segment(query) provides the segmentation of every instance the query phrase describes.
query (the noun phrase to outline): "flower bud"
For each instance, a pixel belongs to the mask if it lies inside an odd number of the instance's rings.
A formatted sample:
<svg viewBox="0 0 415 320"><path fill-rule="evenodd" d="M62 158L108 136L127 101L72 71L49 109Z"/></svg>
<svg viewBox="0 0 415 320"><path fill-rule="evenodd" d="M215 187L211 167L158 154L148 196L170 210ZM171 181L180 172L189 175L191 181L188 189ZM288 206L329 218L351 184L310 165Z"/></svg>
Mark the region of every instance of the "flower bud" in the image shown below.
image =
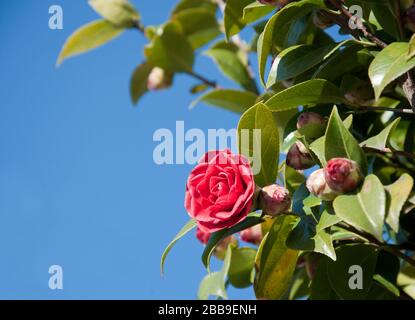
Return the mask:
<svg viewBox="0 0 415 320"><path fill-rule="evenodd" d="M263 238L262 228L261 224L258 224L250 228L244 230L240 232L240 236L243 241L254 244L255 245L259 245L261 242Z"/></svg>
<svg viewBox="0 0 415 320"><path fill-rule="evenodd" d="M325 178L330 188L335 191L339 193L346 193L352 191L358 187L361 182L363 178L360 168L356 162L345 158L334 158L329 160L324 170Z"/></svg>
<svg viewBox="0 0 415 320"><path fill-rule="evenodd" d="M148 90L153 91L164 89L170 87L172 83L173 79L173 75L163 69L158 67L154 67L150 73L147 79L147 86Z"/></svg>
<svg viewBox="0 0 415 320"><path fill-rule="evenodd" d="M238 241L235 236L230 236L222 240L218 243L214 249L213 254L216 258L222 260L225 258L228 247L230 245L233 247L238 247Z"/></svg>
<svg viewBox="0 0 415 320"><path fill-rule="evenodd" d="M288 190L281 186L274 184L265 187L262 189L259 197L259 208L266 214L272 216L277 216L289 210L291 205L291 198Z"/></svg>
<svg viewBox="0 0 415 320"><path fill-rule="evenodd" d="M203 244L207 244L210 238L210 233L202 231L200 228L197 228L196 232L196 236L199 241Z"/></svg>
<svg viewBox="0 0 415 320"><path fill-rule="evenodd" d="M310 193L324 201L332 201L337 195L337 193L332 190L328 185L325 179L324 169L319 169L315 171L308 177L306 184L307 189L311 192Z"/></svg>
<svg viewBox="0 0 415 320"><path fill-rule="evenodd" d="M313 112L305 112L300 114L297 120L297 129L300 129L308 125L322 125L322 126L326 124L326 119L317 113Z"/></svg>
<svg viewBox="0 0 415 320"><path fill-rule="evenodd" d="M288 166L297 170L304 170L312 167L315 163L311 155L306 148L302 142L298 141L296 141L296 142L289 150L287 154L286 161L286 163Z"/></svg>
<svg viewBox="0 0 415 320"><path fill-rule="evenodd" d="M221 260L223 260L226 254L226 251L229 245L236 247L238 246L238 241L235 236L229 236L218 243L214 249L213 254L216 257ZM207 244L210 238L211 234L207 232L202 231L199 227L196 231L196 236L199 241L203 244Z"/></svg>

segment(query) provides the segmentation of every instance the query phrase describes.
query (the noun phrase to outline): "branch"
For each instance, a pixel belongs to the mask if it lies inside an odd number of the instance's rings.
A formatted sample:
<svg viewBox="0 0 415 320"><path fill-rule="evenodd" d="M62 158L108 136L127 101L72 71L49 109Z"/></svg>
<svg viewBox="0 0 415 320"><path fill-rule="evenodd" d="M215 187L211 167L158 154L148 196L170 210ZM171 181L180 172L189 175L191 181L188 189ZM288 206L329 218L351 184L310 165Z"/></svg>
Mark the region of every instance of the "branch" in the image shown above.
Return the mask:
<svg viewBox="0 0 415 320"><path fill-rule="evenodd" d="M415 266L415 260L401 252L401 248L398 246L394 245L390 245L382 241L380 241L375 237L370 234L367 233L359 230L352 226L345 223L339 223L339 226L346 230L356 234L364 238L381 249L385 250L404 260L408 263L414 266Z"/></svg>
<svg viewBox="0 0 415 320"><path fill-rule="evenodd" d="M411 109L397 109L388 107L374 106L359 106L356 110L357 112L362 111L382 111L380 112L389 111L395 113L408 115L413 116L415 117L415 112Z"/></svg>
<svg viewBox="0 0 415 320"><path fill-rule="evenodd" d="M367 151L376 153L385 154L392 154L397 156L401 156L409 158L413 160L415 160L415 155L409 152L396 150L393 150L389 148L384 148L383 150L367 147L363 147L363 149L367 150Z"/></svg>
<svg viewBox="0 0 415 320"><path fill-rule="evenodd" d="M185 73L201 81L205 84L211 87L216 89L219 88L216 82L214 81L212 81L197 73L193 71L189 71Z"/></svg>

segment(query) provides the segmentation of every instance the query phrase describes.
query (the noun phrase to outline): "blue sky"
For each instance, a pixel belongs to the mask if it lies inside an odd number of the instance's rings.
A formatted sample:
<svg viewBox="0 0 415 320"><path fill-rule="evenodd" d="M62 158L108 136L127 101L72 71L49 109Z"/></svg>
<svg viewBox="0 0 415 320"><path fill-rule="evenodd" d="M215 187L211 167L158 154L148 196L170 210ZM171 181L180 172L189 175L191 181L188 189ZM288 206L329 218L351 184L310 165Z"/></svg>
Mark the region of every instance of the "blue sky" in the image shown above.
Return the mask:
<svg viewBox="0 0 415 320"><path fill-rule="evenodd" d="M176 76L174 89L146 96L136 108L132 107L128 91L130 75L143 58L142 50L145 40L137 31L128 31L110 44L91 53L66 61L59 69L55 68L56 58L65 39L78 27L98 17L85 1L61 0L16 0L0 2L0 71L0 298L115 299L195 299L199 282L205 274L200 258L203 249L192 234L178 243L168 258L164 278L159 275L159 258L165 246L188 219L183 204L185 181L192 166L186 165L157 166L153 161L153 132L160 128L170 128L174 133L175 121L185 121L185 129L236 128L238 116L223 110L201 106L190 111L188 107L193 98L188 92L194 81L185 75ZM142 14L146 25L162 23L166 19L176 0L134 0ZM48 267L55 264L62 266L64 273L64 289L53 291L48 288ZM48 29L49 7L55 4L62 6L64 14L64 30ZM199 56L195 69L213 80L219 76L209 58ZM252 291L230 289L230 299L253 298ZM221 84L230 85L225 79Z"/></svg>
<svg viewBox="0 0 415 320"><path fill-rule="evenodd" d="M85 1L61 0L17 0L0 2L0 27L1 47L0 98L0 298L72 298L181 299L195 298L199 282L205 274L200 258L202 247L192 235L180 242L172 251L166 266L166 275L162 278L159 271L159 258L165 246L188 219L183 207L185 182L191 165L156 166L153 161L153 132L160 128L174 129L176 121L184 120L186 129L233 128L237 124L238 116L222 110L201 106L189 111L188 106L192 99L188 91L194 81L186 76L176 76L174 89L146 96L138 107L133 108L130 102L128 89L131 72L143 59L142 48L146 41L137 31L128 31L109 45L88 54L66 61L59 69L55 68L56 59L64 41L76 28L98 17ZM146 25L164 22L175 0L135 0L134 4L140 9ZM48 287L48 267L54 264L62 265L64 272L64 290L51 291ZM64 15L64 30L48 29L49 7L54 4L62 5ZM196 70L213 78L218 75L207 57L197 59ZM230 298L251 298L253 293L246 290L230 290Z"/></svg>

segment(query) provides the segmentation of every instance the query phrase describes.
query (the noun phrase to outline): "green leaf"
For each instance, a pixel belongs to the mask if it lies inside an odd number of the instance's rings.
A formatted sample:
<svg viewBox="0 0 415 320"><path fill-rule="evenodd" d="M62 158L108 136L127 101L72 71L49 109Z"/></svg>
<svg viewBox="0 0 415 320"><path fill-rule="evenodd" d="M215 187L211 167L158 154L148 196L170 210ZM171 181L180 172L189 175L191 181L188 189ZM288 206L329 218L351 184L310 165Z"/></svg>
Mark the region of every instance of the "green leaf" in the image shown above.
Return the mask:
<svg viewBox="0 0 415 320"><path fill-rule="evenodd" d="M224 74L226 76L240 85L245 89L253 92L257 91L256 83L251 76L247 68L243 63L236 52L227 48L221 47L214 47L204 52L204 54L210 57L215 61L219 68Z"/></svg>
<svg viewBox="0 0 415 320"><path fill-rule="evenodd" d="M330 103L342 103L344 100L340 91L335 85L325 80L319 79L309 80L296 85L282 91L276 94L264 103L274 112L277 112L296 108L300 106Z"/></svg>
<svg viewBox="0 0 415 320"><path fill-rule="evenodd" d="M182 27L183 32L191 44L194 49L200 48L209 42L217 37L220 33L219 26L216 19L215 15L210 11L206 9L202 8L195 8L191 9L183 10L173 16L173 21L179 22Z"/></svg>
<svg viewBox="0 0 415 320"><path fill-rule="evenodd" d="M90 51L105 44L121 34L125 29L117 27L105 20L97 20L83 26L74 32L66 41L59 55L57 62L58 67L65 59Z"/></svg>
<svg viewBox="0 0 415 320"><path fill-rule="evenodd" d="M368 245L358 244L356 245L346 245L339 247L336 251L338 257L336 261L328 261L327 266L327 275L332 288L341 299L350 300L356 300L365 299L368 294L373 282L372 278L375 272L378 253L375 247ZM355 265L362 267L362 273L363 289L354 289L350 288L349 283L354 273L349 273L350 267Z"/></svg>
<svg viewBox="0 0 415 320"><path fill-rule="evenodd" d="M224 14L224 19L225 33L228 40L232 36L236 34L246 26L243 20L244 8L253 2L253 0L228 0L225 7Z"/></svg>
<svg viewBox="0 0 415 320"><path fill-rule="evenodd" d="M367 163L365 155L362 149L359 144L350 132L346 127L340 117L336 107L334 107L331 115L329 121L325 137L325 158L327 161L333 158L347 158L356 161L359 165L363 173L366 173L367 169Z"/></svg>
<svg viewBox="0 0 415 320"><path fill-rule="evenodd" d="M386 221L391 228L397 233L399 232L399 219L402 208L409 196L414 185L414 181L412 177L408 174L404 173L399 179L389 186L385 186L389 201L389 206Z"/></svg>
<svg viewBox="0 0 415 320"><path fill-rule="evenodd" d="M260 216L260 214L254 213L250 213L246 219L230 228L223 229L213 233L210 238L206 246L202 255L202 261L209 272L210 269L210 259L213 252L217 244L222 240L234 234L251 227L263 222L264 221Z"/></svg>
<svg viewBox="0 0 415 320"><path fill-rule="evenodd" d="M183 227L169 244L164 251L162 255L160 265L161 272L163 275L164 271L164 266L165 260L168 254L177 241L179 240L193 229L196 227L196 221L192 219Z"/></svg>
<svg viewBox="0 0 415 320"><path fill-rule="evenodd" d="M222 268L219 272L210 273L206 275L200 284L198 292L198 300L207 300L211 296L215 296L220 298L227 299L227 294L225 286L226 279L230 268L232 256L232 248L228 247Z"/></svg>
<svg viewBox="0 0 415 320"><path fill-rule="evenodd" d="M197 8L202 8L207 10L213 14L215 14L217 10L217 5L210 0L180 0L176 5L171 14L173 16L178 13L185 10Z"/></svg>
<svg viewBox="0 0 415 320"><path fill-rule="evenodd" d="M409 43L396 42L389 45L378 54L376 56L369 68L369 74L375 93L376 99L379 99L386 86L407 72L415 67L415 59L407 60L407 55L409 48Z"/></svg>
<svg viewBox="0 0 415 320"><path fill-rule="evenodd" d="M243 12L243 23L247 25L258 20L263 17L275 10L274 6L264 5L262 4L256 1L244 7Z"/></svg>
<svg viewBox="0 0 415 320"><path fill-rule="evenodd" d="M407 57L406 56L407 60L408 60L412 59L415 55L415 33L411 38L409 42L409 46L408 50Z"/></svg>
<svg viewBox="0 0 415 320"><path fill-rule="evenodd" d="M142 95L143 95L148 91L147 84L147 80L150 73L153 68L151 65L146 62L144 62L137 67L133 73L130 83L130 93L132 101L135 105L138 102Z"/></svg>
<svg viewBox="0 0 415 320"><path fill-rule="evenodd" d="M386 197L383 185L375 175L370 175L366 177L361 189L357 194L343 195L336 197L333 203L334 208L336 213L342 220L359 229L367 232L374 236L381 241L386 209Z"/></svg>
<svg viewBox="0 0 415 320"><path fill-rule="evenodd" d="M181 30L181 26L177 23L170 22L164 26L160 33L155 36L150 44L145 47L145 55L149 63L171 72L191 72L194 61L194 54L193 49L190 43L183 34Z"/></svg>
<svg viewBox="0 0 415 320"><path fill-rule="evenodd" d="M295 77L303 73L322 62L343 45L343 43L338 44L330 44L325 46L307 45L302 45L292 46L282 51L275 59L271 68L266 86L269 88L279 81L287 80Z"/></svg>
<svg viewBox="0 0 415 320"><path fill-rule="evenodd" d="M291 280L296 267L299 252L288 248L285 243L288 236L292 230L296 221L296 217L287 215L277 217L269 232L265 243L262 248L259 265L260 266L255 285L255 293L257 298L268 299L280 299L290 286Z"/></svg>
<svg viewBox="0 0 415 320"><path fill-rule="evenodd" d="M241 117L238 126L238 137L239 153L244 155L251 160L251 165L254 175L255 181L258 186L263 187L270 184L275 183L278 173L279 149L279 133L271 111L262 103L258 103L245 112Z"/></svg>
<svg viewBox="0 0 415 320"><path fill-rule="evenodd" d="M304 174L288 166L284 163L284 186L289 190L291 194L302 184L304 183L305 179L305 178Z"/></svg>
<svg viewBox="0 0 415 320"><path fill-rule="evenodd" d="M339 298L336 293L331 286L327 273L327 265L330 260L323 256L318 263L316 273L312 281L310 288L310 300L338 300Z"/></svg>
<svg viewBox="0 0 415 320"><path fill-rule="evenodd" d="M396 39L400 39L399 25L401 17L398 17L395 13L394 4L395 0L384 0L371 3L371 8L376 19L383 29L386 32Z"/></svg>
<svg viewBox="0 0 415 320"><path fill-rule="evenodd" d="M395 297L401 295L397 286L397 280L398 274L400 270L400 259L391 253L384 251L379 251L376 267L375 274L372 278L395 296Z"/></svg>
<svg viewBox="0 0 415 320"><path fill-rule="evenodd" d="M292 41L287 41L287 39L291 33L289 32L293 25L300 19L311 12L314 8L324 8L325 6L323 0L303 0L301 1L290 3L280 10L269 19L263 31L258 40L257 48L258 52L258 68L262 84L265 85L264 80L266 65L268 57L271 53L273 45L277 46L278 50L280 51L289 46L296 44L298 40L298 36Z"/></svg>
<svg viewBox="0 0 415 320"><path fill-rule="evenodd" d="M395 129L399 122L400 122L401 118L397 118L389 125L377 135L366 140L359 144L363 147L368 147L380 150L384 150L386 146L390 136L391 132Z"/></svg>
<svg viewBox="0 0 415 320"><path fill-rule="evenodd" d="M300 218L300 219L295 227L288 237L287 242L287 246L293 249L307 251L319 252L335 260L336 256L332 242L331 236L323 229L331 225L325 222L328 220L322 220L325 225L320 225L320 216L319 212L316 212L319 208L314 209L314 211L308 208L307 212L304 209L304 202L309 196L309 192L303 183L295 192L293 196L293 212L297 214Z"/></svg>
<svg viewBox="0 0 415 320"><path fill-rule="evenodd" d="M105 19L117 26L122 27L132 27L140 18L139 14L134 7L129 1L125 0L89 0L89 3L92 8Z"/></svg>
<svg viewBox="0 0 415 320"><path fill-rule="evenodd" d="M247 91L243 91L228 89L216 89L206 93L202 95L196 100L191 104L190 108L194 108L197 104L201 103L205 103L211 105L216 106L238 113L242 113L255 104L257 97L254 93Z"/></svg>
<svg viewBox="0 0 415 320"><path fill-rule="evenodd" d="M251 286L253 282L253 274L255 261L256 251L255 249L247 247L242 248L232 248L232 257L228 275L230 283L236 288L245 288Z"/></svg>

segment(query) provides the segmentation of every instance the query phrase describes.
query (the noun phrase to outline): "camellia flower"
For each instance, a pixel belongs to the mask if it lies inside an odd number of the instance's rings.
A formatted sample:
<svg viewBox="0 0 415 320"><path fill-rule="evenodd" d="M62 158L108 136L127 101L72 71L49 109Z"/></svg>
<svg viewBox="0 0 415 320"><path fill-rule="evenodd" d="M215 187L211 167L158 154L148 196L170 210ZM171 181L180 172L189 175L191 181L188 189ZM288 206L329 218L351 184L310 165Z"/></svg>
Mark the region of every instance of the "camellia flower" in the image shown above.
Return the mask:
<svg viewBox="0 0 415 320"><path fill-rule="evenodd" d="M172 84L173 79L173 75L163 69L158 67L154 67L150 73L147 79L147 86L148 90L153 91L164 89L170 87Z"/></svg>
<svg viewBox="0 0 415 320"><path fill-rule="evenodd" d="M251 168L247 159L243 156L234 154L229 150L222 151L214 151L206 153L189 175L186 186L185 207L190 216L196 220L199 228L204 232L210 233L233 226L243 220L251 210L255 188L254 180Z"/></svg>
<svg viewBox="0 0 415 320"><path fill-rule="evenodd" d="M261 191L259 197L259 208L266 214L272 216L277 216L289 210L291 203L291 198L288 190L281 186L275 184L264 187Z"/></svg>
<svg viewBox="0 0 415 320"><path fill-rule="evenodd" d="M240 232L240 236L243 241L257 245L259 245L261 242L263 238L262 228L261 224L258 224L250 228L244 230Z"/></svg>
<svg viewBox="0 0 415 320"><path fill-rule="evenodd" d="M302 142L298 141L296 141L296 143L292 145L287 154L286 161L286 163L288 166L297 170L304 170L310 168L315 165L315 163L311 155L306 148Z"/></svg>
<svg viewBox="0 0 415 320"><path fill-rule="evenodd" d="M306 184L307 189L311 192L310 193L321 199L325 201L331 201L338 195L335 191L331 189L327 183L325 178L325 174L323 169L319 169L315 171L308 177Z"/></svg>
<svg viewBox="0 0 415 320"><path fill-rule="evenodd" d="M358 165L355 161L344 158L334 158L329 160L324 170L325 178L330 188L335 191L339 193L346 193L354 190L358 187L361 182L363 178L361 171Z"/></svg>

